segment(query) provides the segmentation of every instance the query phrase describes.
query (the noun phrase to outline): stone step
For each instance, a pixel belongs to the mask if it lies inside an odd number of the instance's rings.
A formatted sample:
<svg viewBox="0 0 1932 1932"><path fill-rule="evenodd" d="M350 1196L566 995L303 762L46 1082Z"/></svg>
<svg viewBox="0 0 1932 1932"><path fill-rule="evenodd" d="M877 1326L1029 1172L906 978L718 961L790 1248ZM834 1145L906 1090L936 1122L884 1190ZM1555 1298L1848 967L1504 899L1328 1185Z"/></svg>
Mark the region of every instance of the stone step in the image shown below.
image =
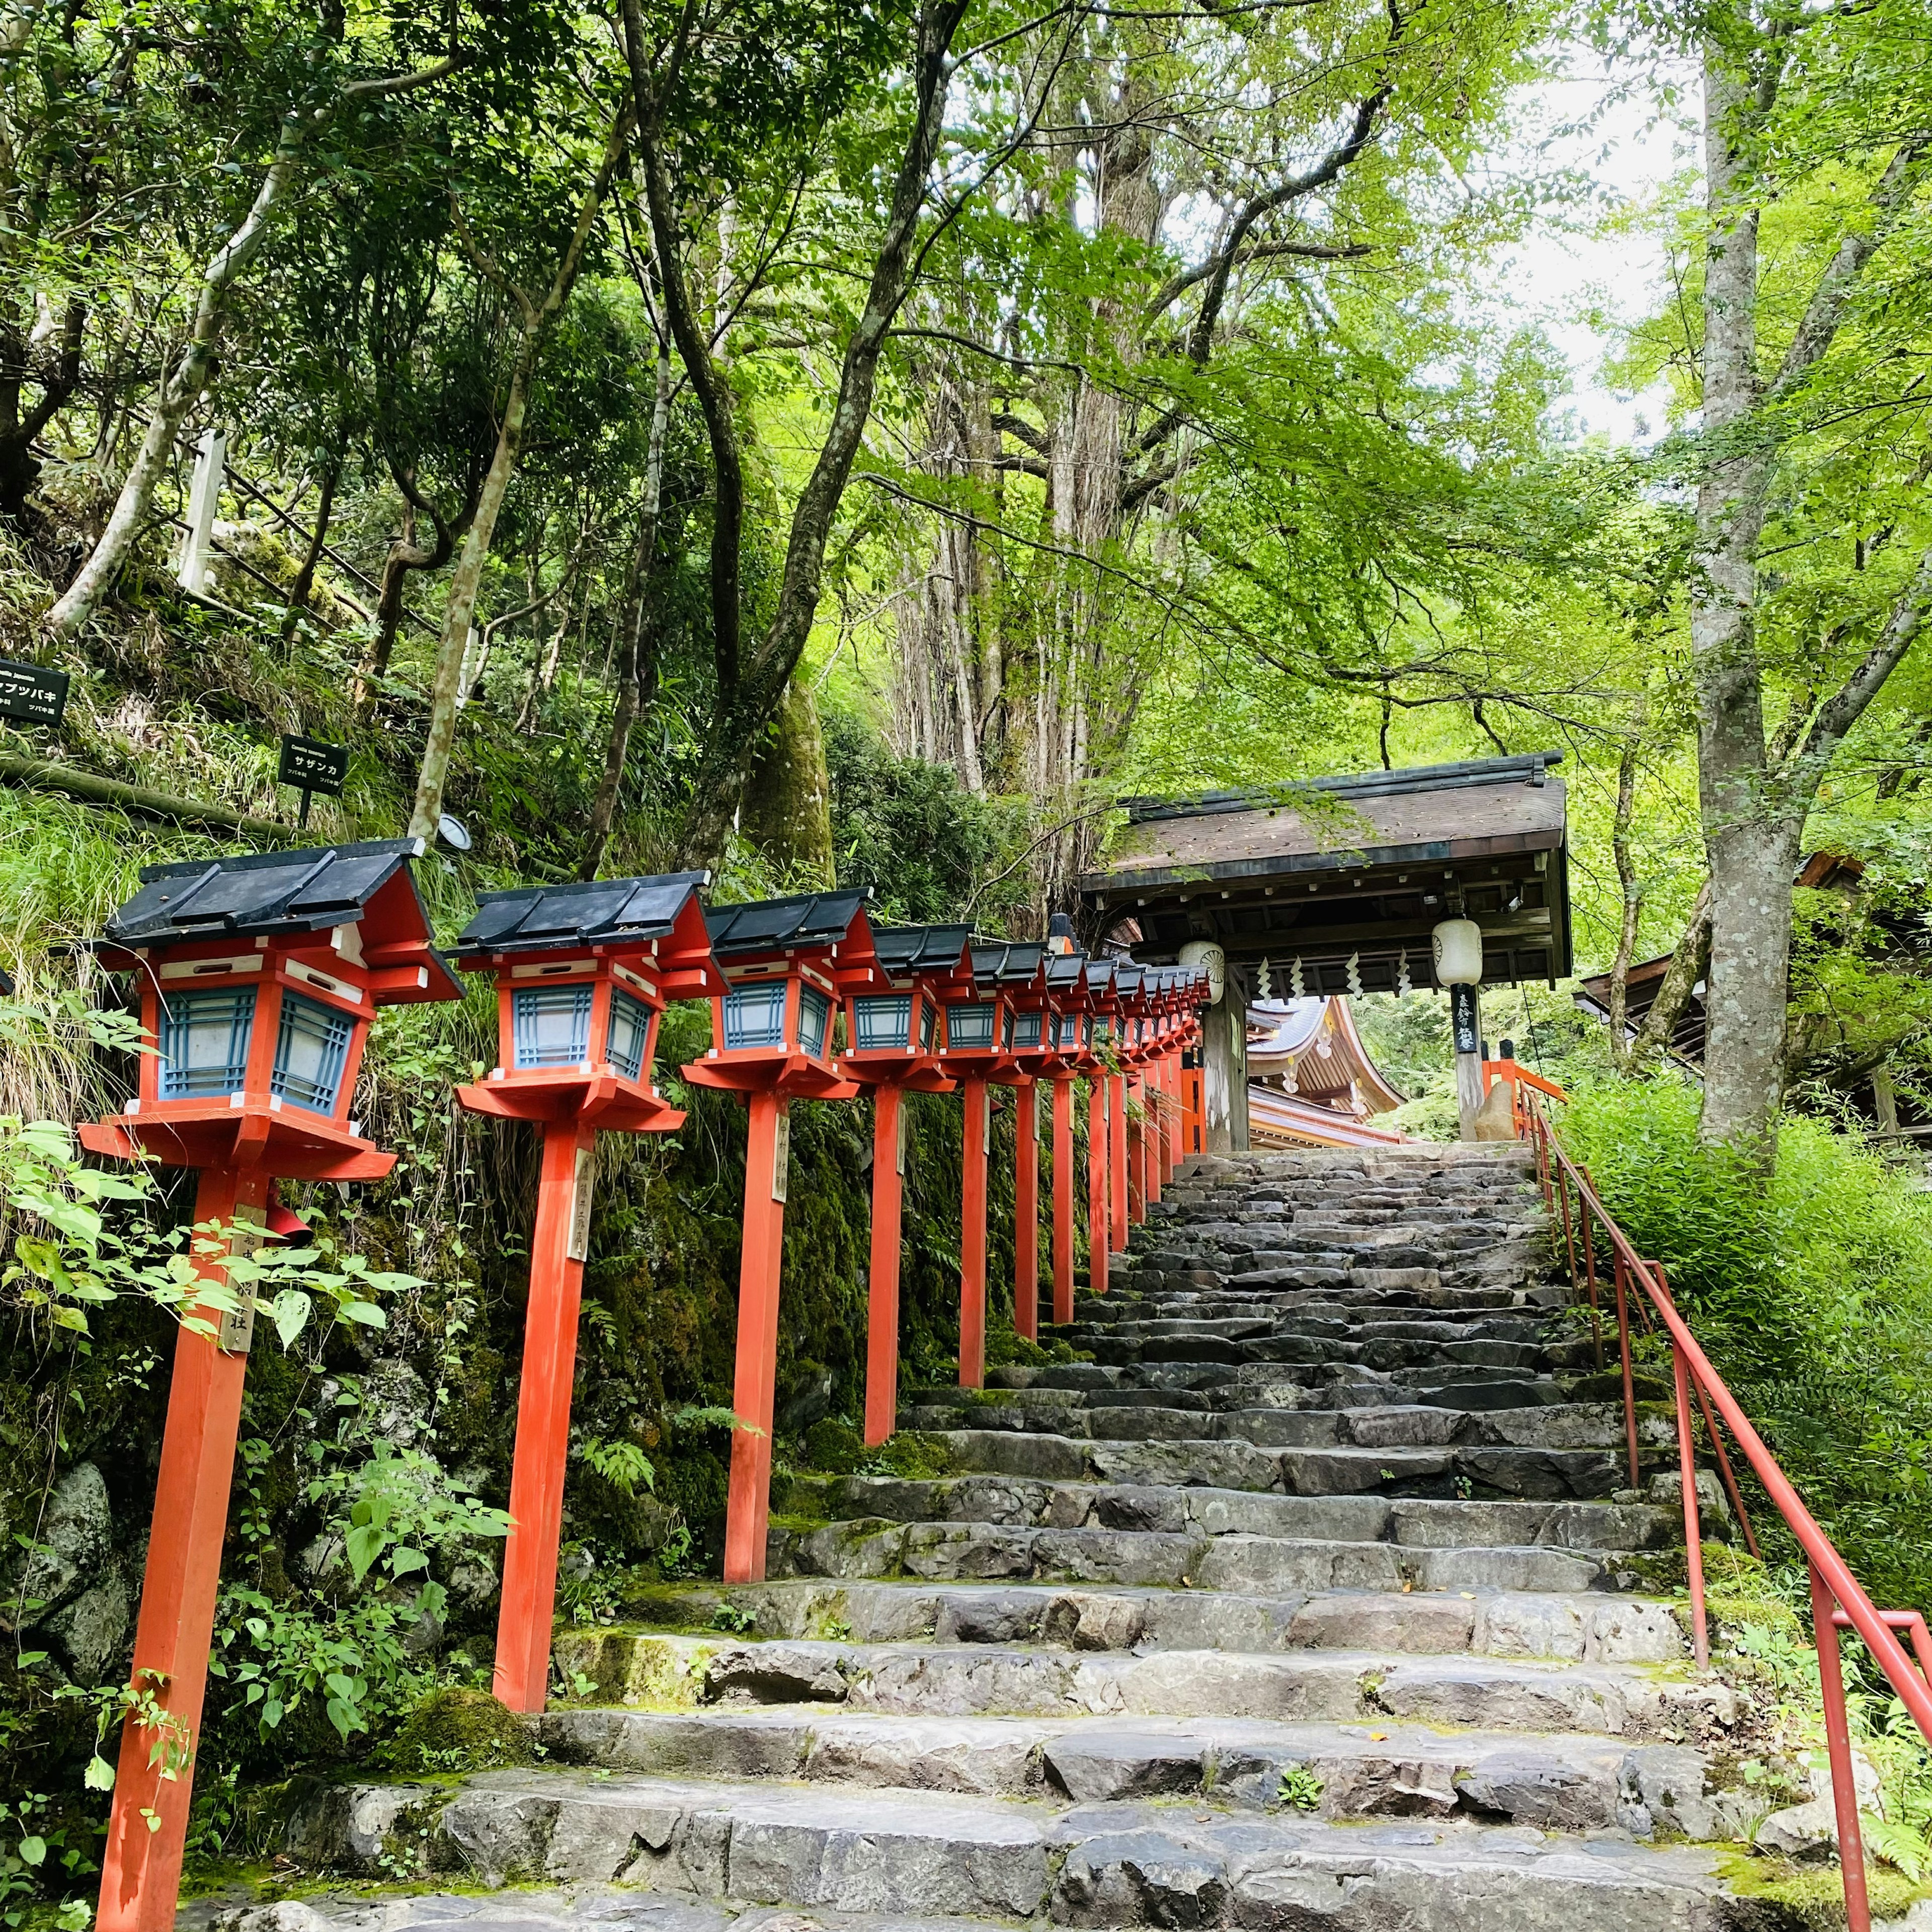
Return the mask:
<svg viewBox="0 0 1932 1932"><path fill-rule="evenodd" d="M1603 1498L1624 1489L1628 1474L1606 1450L1451 1444L1262 1448L1244 1438L1162 1441L1141 1436L1118 1442L988 1432L1007 1449L1052 1448L1085 1447L1102 1481L1190 1489L1234 1489L1310 1497L1366 1495L1462 1500ZM1007 1479L984 1474L965 1479L926 1479L919 1485L886 1477L797 1477L787 1487L784 1506L788 1514L818 1517L884 1514L905 1520L1034 1521L1046 1526L1074 1527L1105 1512L1106 1498L1002 1489ZM1074 1484L1096 1480L1083 1471Z"/></svg>
<svg viewBox="0 0 1932 1932"><path fill-rule="evenodd" d="M1421 1432L1419 1420L1390 1430L1391 1441L1376 1442L1373 1416L1404 1416L1402 1407L1327 1412L1363 1418L1352 1424L1368 1442L1324 1447L1264 1446L1244 1436L1166 1439L1139 1433L1117 1439L1069 1436L1043 1431L952 1430L924 1436L952 1476L999 1476L1042 1483L1118 1484L1280 1492L1300 1498L1376 1493L1473 1498L1475 1488L1543 1502L1605 1496L1623 1487L1627 1474L1610 1449L1476 1442L1420 1445L1400 1441L1402 1432ZM880 1514L856 1505L873 1492L909 1498L894 1508L929 1504L939 1514L953 1507L948 1492L908 1489L899 1478L859 1477L795 1478L783 1500L790 1514ZM1286 1423L1322 1412L1262 1412L1263 1422L1279 1414ZM1424 1411L1460 1421L1464 1412Z"/></svg>
<svg viewBox="0 0 1932 1932"><path fill-rule="evenodd" d="M488 1888L520 1880L626 1886L638 1892L821 1912L891 1915L904 1932L948 1916L1094 1928L1322 1926L1326 1932L1384 1932L1396 1925L1454 1932L1717 1932L1748 1922L1727 1913L1709 1853L1456 1819L1338 1826L1292 1811L1267 1818L1203 1802L1108 1802L1064 1804L901 1791L872 1792L857 1807L848 1789L724 1780L686 1780L560 1770L482 1772L454 1790L337 1786L315 1799L319 1841L334 1814L417 1804L431 1859ZM391 1908L384 1924L442 1923L418 1898ZM625 1920L692 1932L706 1921L645 1917L638 1903ZM479 1924L501 1925L502 1907L484 1907Z"/></svg>
<svg viewBox="0 0 1932 1932"><path fill-rule="evenodd" d="M1677 1662L1688 1654L1681 1627L1670 1604L1620 1594L1331 1591L1274 1596L1100 1586L1058 1586L1006 1582L829 1582L799 1578L748 1585L687 1584L654 1591L646 1622L674 1630L738 1629L766 1638L850 1639L866 1644L898 1642L1040 1646L1084 1652L1195 1649L1268 1653L1306 1648L1375 1649L1396 1654L1465 1654L1622 1664ZM604 1645L626 1643L637 1632L564 1630L556 1636L556 1654L565 1672L592 1666Z"/></svg>
<svg viewBox="0 0 1932 1932"><path fill-rule="evenodd" d="M1700 1681L1672 1667L1314 1648L1276 1654L1174 1650L1150 1654L1000 1645L869 1644L841 1639L746 1641L728 1636L582 1631L560 1635L560 1654L590 1687L583 1701L593 1706L694 1710L724 1705L815 1705L902 1715L1237 1718L1279 1722L1407 1723L1465 1729L1554 1732L1574 1730L1641 1742L1720 1736L1741 1719L1736 1695L1716 1679Z"/></svg>
<svg viewBox="0 0 1932 1932"><path fill-rule="evenodd" d="M1282 1724L1250 1719L912 1717L801 1707L677 1712L576 1708L553 1712L538 1722L542 1743L554 1762L670 1778L758 1779L1072 1802L1210 1796L1217 1807L1263 1814L1280 1810L1284 1780L1298 1777L1310 1814L1332 1820L1456 1816L1563 1831L1620 1829L1643 1838L1660 1831L1698 1840L1736 1834L1751 1798L1712 1789L1712 1771L1700 1753L1684 1745L1635 1743L1588 1732L1446 1732L1385 1720L1376 1724Z"/></svg>
<svg viewBox="0 0 1932 1932"><path fill-rule="evenodd" d="M1203 1391L1114 1390L1098 1392L1016 1391L1010 1399L946 1392L922 1392L900 1412L903 1428L933 1434L1024 1432L1103 1442L1238 1441L1264 1448L1438 1447L1448 1444L1518 1448L1621 1450L1625 1438L1622 1412L1608 1405L1553 1405L1487 1412L1395 1402L1352 1408L1252 1404L1219 1408ZM1674 1449L1674 1427L1667 1413L1648 1408L1640 1417L1640 1442L1657 1450Z"/></svg>
<svg viewBox="0 0 1932 1932"><path fill-rule="evenodd" d="M1643 1589L1658 1580L1659 1564L1632 1551L1567 1545L1390 1542L1352 1536L1288 1538L1232 1531L1220 1534L1092 1528L1054 1529L980 1523L896 1522L875 1517L812 1527L773 1524L768 1538L767 1575L857 1580L909 1576L936 1582L970 1579L1113 1583L1265 1594L1347 1589L1370 1591L1520 1591L1534 1593ZM1324 1507L1363 1499L1319 1499ZM1556 1507L1576 1510L1605 1506L1575 1504Z"/></svg>

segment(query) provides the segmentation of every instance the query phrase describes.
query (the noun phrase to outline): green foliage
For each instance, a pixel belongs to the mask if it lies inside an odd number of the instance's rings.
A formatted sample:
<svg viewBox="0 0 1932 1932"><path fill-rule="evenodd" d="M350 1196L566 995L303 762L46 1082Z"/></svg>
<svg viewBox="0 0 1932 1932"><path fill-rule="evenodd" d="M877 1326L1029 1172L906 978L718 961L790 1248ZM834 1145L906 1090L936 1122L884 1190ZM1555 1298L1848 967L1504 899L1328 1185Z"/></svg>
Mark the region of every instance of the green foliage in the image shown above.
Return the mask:
<svg viewBox="0 0 1932 1932"><path fill-rule="evenodd" d="M1276 1796L1277 1804L1305 1813L1318 1810L1325 1790L1325 1783L1310 1766L1292 1764L1282 1771Z"/></svg>
<svg viewBox="0 0 1932 1932"><path fill-rule="evenodd" d="M1754 1162L1731 1149L1703 1148L1696 1139L1697 1094L1681 1079L1668 1076L1638 1084L1603 1084L1577 1090L1560 1123L1566 1145L1588 1168L1607 1206L1643 1252L1665 1263L1673 1292L1712 1359L1805 1499L1876 1600L1891 1605L1932 1601L1932 1556L1921 1532L1932 1498L1932 1201L1842 1133L1814 1119L1788 1116L1780 1127L1776 1168L1768 1180ZM1760 1509L1760 1526L1783 1562L1796 1556L1774 1511Z"/></svg>

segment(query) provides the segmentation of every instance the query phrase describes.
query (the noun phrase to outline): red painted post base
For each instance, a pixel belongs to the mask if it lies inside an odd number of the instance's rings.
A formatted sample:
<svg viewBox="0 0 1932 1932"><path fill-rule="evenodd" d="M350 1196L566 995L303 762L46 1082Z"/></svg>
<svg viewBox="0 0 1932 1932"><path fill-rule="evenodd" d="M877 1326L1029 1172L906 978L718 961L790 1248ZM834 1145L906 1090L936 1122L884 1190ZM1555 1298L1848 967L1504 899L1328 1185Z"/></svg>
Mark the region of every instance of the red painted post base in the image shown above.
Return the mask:
<svg viewBox="0 0 1932 1932"><path fill-rule="evenodd" d="M1016 1088L1015 1322L1016 1332L1024 1339L1036 1341L1039 1308L1038 1238L1039 1188L1037 1085L1024 1080Z"/></svg>
<svg viewBox="0 0 1932 1932"><path fill-rule="evenodd" d="M962 1081L964 1137L963 1167L958 1386L976 1389L983 1387L985 1376L986 1294L988 1157L989 1133L988 1094L986 1081L967 1076Z"/></svg>
<svg viewBox="0 0 1932 1932"><path fill-rule="evenodd" d="M1088 1166L1089 1172L1089 1286L1090 1292L1098 1295L1106 1292L1110 1246L1111 1148L1107 1108L1107 1080L1097 1072L1090 1081Z"/></svg>
<svg viewBox="0 0 1932 1932"><path fill-rule="evenodd" d="M867 1447L877 1447L889 1438L896 1429L903 1177L900 1169L900 1124L903 1098L900 1088L885 1084L874 1090L874 1125L868 1289L868 1317L864 1441Z"/></svg>
<svg viewBox="0 0 1932 1932"><path fill-rule="evenodd" d="M1126 1084L1129 1100L1141 1107L1141 1117L1138 1121L1130 1118L1126 1124L1126 1160L1127 1215L1130 1226L1143 1224L1146 1216L1147 1192L1147 1088L1138 1074L1130 1076Z"/></svg>
<svg viewBox="0 0 1932 1932"><path fill-rule="evenodd" d="M538 1714L544 1708L551 1648L556 1581L584 1264L569 1253L578 1214L579 1156L594 1149L595 1126L573 1120L544 1125L537 1207L531 1247L528 1304L509 1508L512 1523L506 1543L492 1690L500 1702L512 1712ZM592 1184L586 1163L581 1185Z"/></svg>
<svg viewBox="0 0 1932 1932"><path fill-rule="evenodd" d="M1072 1119L1073 1093L1071 1078L1057 1078L1052 1082L1053 1214L1052 1252L1053 1280L1053 1322L1058 1325L1070 1324L1073 1318L1074 1280L1073 1255L1074 1198Z"/></svg>
<svg viewBox="0 0 1932 1932"><path fill-rule="evenodd" d="M785 1180L780 1156L780 1122L788 1124L788 1100L766 1089L751 1093L734 1402L735 1418L728 1500L724 1580L728 1584L762 1581L765 1576Z"/></svg>
<svg viewBox="0 0 1932 1932"><path fill-rule="evenodd" d="M98 1926L112 1932L172 1932L193 1790L193 1762L183 1760L199 1738L246 1368L245 1353L223 1354L212 1337L178 1330L152 1524L134 1651L131 1681L138 1694L152 1694L168 1715L166 1735L124 1724L102 1873ZM271 1178L262 1170L215 1170L200 1174L194 1220L232 1222L239 1209L266 1210ZM164 1763L150 1764L158 1744L166 1754ZM212 1275L213 1269L198 1257L196 1272Z"/></svg>

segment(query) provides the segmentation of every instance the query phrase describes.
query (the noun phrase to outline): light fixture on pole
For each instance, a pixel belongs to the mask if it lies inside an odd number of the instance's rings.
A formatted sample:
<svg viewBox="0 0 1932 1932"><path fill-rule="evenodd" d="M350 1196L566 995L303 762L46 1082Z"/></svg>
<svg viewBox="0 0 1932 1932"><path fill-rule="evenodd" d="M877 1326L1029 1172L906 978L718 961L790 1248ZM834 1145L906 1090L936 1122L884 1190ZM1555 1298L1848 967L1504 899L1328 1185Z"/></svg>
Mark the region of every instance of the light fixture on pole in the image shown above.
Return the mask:
<svg viewBox="0 0 1932 1932"><path fill-rule="evenodd" d="M695 1084L746 1094L749 1114L735 1370L732 1458L728 1502L724 1580L730 1584L764 1580L766 1567L784 1214L788 1187L791 1099L850 1100L860 1091L835 1061L833 1023L838 1000L848 988L875 986L878 976L863 891L824 892L716 908L706 914L713 955L728 989L712 997L712 1043L703 1059L684 1066L684 1077Z"/></svg>
<svg viewBox="0 0 1932 1932"><path fill-rule="evenodd" d="M137 974L146 1052L140 1057L140 1093L120 1114L80 1126L82 1143L98 1155L199 1171L194 1221L226 1230L231 1244L257 1240L274 1226L275 1179L370 1180L387 1174L396 1158L364 1138L348 1112L370 1022L378 1006L457 998L458 984L430 942L428 922L410 872L423 844L408 839L184 862L145 868L141 891L112 916L96 950L107 970ZM186 1764L166 1763L158 1732L130 1713L122 1730L96 1924L113 1932L170 1932L175 1920L253 1318L248 1304L238 1312L198 1304L213 1333L178 1330L130 1681L151 1690ZM196 1255L196 1274L218 1284L222 1263Z"/></svg>
<svg viewBox="0 0 1932 1932"><path fill-rule="evenodd" d="M458 1102L472 1114L536 1124L542 1141L538 1202L531 1242L525 1333L493 1688L511 1711L540 1713L546 1696L584 1263L587 1259L597 1132L674 1132L686 1117L664 1101L651 1078L660 1013L666 1002L722 990L698 893L710 874L696 872L486 892L458 943L458 963L467 971L493 971L497 992L500 1062L482 1082L457 1088Z"/></svg>
<svg viewBox="0 0 1932 1932"><path fill-rule="evenodd" d="M938 1058L946 994L968 970L968 926L952 925L873 929L878 979L864 991L854 986L845 994L847 1046L838 1062L844 1077L871 1092L874 1108L864 1441L869 1448L882 1444L895 1430L898 1366L902 1210L906 1144L903 1096L908 1090L941 1094L952 1090Z"/></svg>

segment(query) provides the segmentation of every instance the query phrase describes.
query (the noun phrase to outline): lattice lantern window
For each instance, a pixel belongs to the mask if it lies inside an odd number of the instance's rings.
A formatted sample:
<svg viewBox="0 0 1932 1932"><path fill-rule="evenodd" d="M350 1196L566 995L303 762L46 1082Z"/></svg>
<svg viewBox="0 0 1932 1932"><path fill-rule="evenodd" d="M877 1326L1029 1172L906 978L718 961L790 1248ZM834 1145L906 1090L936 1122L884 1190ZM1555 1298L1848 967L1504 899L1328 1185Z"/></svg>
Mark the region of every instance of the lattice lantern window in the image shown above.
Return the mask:
<svg viewBox="0 0 1932 1932"><path fill-rule="evenodd" d="M577 1066L587 1062L593 988L587 983L519 988L512 994L514 1066L520 1070Z"/></svg>
<svg viewBox="0 0 1932 1932"><path fill-rule="evenodd" d="M159 1033L159 1097L164 1100L221 1096L243 1090L257 1003L256 988L248 988L164 996L161 1003Z"/></svg>
<svg viewBox="0 0 1932 1932"><path fill-rule="evenodd" d="M320 1002L286 990L282 993L276 1051L271 1081L271 1094L291 1104L319 1114L332 1115L338 1108L344 1072L356 1022L350 1016Z"/></svg>

